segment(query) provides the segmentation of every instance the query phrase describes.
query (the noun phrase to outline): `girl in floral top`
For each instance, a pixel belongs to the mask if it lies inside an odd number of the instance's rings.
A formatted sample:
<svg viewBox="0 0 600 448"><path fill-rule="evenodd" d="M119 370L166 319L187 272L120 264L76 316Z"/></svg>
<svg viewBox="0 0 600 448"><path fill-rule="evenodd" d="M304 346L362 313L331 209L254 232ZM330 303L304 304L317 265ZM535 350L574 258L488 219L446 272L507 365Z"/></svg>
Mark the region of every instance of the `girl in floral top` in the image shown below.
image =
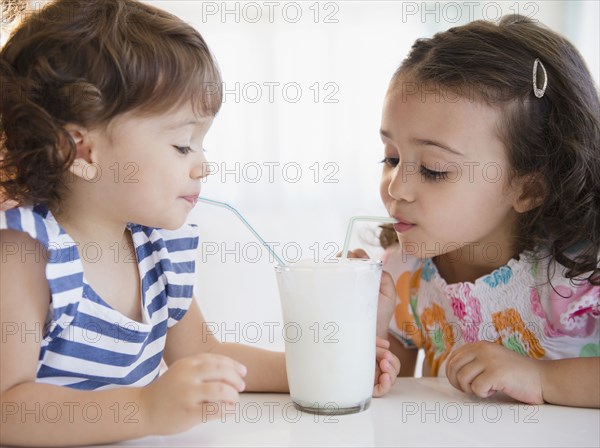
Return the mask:
<svg viewBox="0 0 600 448"><path fill-rule="evenodd" d="M390 215L398 221L380 235L386 251L383 264L392 277L384 276L381 287L390 302L380 307L379 335L389 334L393 349L403 362L402 375L413 375L418 348L425 349L424 375L446 376L455 388L486 398L500 390L514 399L533 404L546 402L576 406L600 407L600 285L600 134L598 93L580 55L568 41L546 28L520 16L506 16L497 24L479 21L436 34L432 39L419 39L392 78L384 103L381 131L384 150L381 196Z"/></svg>

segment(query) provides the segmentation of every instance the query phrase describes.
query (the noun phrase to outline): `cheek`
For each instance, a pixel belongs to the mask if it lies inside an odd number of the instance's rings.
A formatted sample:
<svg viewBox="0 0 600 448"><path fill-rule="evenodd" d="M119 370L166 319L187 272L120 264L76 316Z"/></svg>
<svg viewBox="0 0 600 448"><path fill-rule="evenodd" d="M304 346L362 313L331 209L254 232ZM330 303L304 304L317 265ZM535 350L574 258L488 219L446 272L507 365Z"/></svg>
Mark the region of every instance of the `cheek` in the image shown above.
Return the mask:
<svg viewBox="0 0 600 448"><path fill-rule="evenodd" d="M390 175L384 172L383 171L380 183L380 196L385 205L390 199L389 191L388 191L390 183L391 182Z"/></svg>
<svg viewBox="0 0 600 448"><path fill-rule="evenodd" d="M429 197L436 199L431 201L437 205L424 208L429 217L439 222L443 222L448 230L466 232L478 231L484 228L497 225L506 215L511 206L502 192L501 186L489 183L485 184L466 182L461 182L440 186L435 191L431 191Z"/></svg>

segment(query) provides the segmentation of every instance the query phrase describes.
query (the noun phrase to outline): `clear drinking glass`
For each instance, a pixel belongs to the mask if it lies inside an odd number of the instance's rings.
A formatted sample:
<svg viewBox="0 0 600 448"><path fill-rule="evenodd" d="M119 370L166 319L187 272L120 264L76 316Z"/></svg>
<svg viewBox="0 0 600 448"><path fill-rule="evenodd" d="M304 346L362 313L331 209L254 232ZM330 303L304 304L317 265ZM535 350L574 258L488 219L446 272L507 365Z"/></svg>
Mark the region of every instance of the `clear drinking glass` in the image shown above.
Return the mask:
<svg viewBox="0 0 600 448"><path fill-rule="evenodd" d="M382 269L381 261L362 259L335 259L324 263L306 259L291 265L275 267L283 313L286 365L291 397L297 408L305 411L323 414L345 414L363 411L369 407L373 390L376 356L376 324L378 293Z"/></svg>

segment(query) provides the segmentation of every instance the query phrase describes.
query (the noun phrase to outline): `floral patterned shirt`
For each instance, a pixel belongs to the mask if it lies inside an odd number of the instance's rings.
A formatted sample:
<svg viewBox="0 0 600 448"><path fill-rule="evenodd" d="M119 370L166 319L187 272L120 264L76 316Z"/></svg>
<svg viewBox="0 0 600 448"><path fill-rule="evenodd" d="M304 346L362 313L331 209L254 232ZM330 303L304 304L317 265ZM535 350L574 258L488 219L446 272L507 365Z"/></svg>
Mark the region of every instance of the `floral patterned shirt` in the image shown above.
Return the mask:
<svg viewBox="0 0 600 448"><path fill-rule="evenodd" d="M431 376L445 376L445 361L451 351L466 344L484 340L498 343L518 353L537 359L555 359L592 356L600 356L600 287L584 282L574 283L565 277L566 268L555 262L534 257L532 252L526 252L489 274L471 282L448 284L440 275L432 259L420 259L403 254L398 245L387 250L383 258L384 268L394 279L398 296L394 317L390 324L390 332L407 347L423 348L425 352L426 368ZM551 285L548 281L548 266L550 270Z"/></svg>

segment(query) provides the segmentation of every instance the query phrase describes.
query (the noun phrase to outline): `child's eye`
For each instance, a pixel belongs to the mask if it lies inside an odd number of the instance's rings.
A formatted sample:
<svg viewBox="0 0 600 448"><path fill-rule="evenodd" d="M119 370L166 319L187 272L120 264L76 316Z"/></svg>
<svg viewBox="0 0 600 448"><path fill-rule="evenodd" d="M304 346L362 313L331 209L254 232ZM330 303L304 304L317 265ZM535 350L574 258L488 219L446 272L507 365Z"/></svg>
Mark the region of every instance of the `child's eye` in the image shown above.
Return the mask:
<svg viewBox="0 0 600 448"><path fill-rule="evenodd" d="M425 177L424 178L428 180L432 180L436 181L446 179L448 175L448 172L443 172L431 170L422 165L421 164L420 171L421 175Z"/></svg>
<svg viewBox="0 0 600 448"><path fill-rule="evenodd" d="M182 154L186 154L193 151L193 149L189 146L180 146L174 145L174 148L179 152Z"/></svg>
<svg viewBox="0 0 600 448"><path fill-rule="evenodd" d="M384 157L384 159L379 162L382 163L390 167L396 167L399 163L399 158L389 157Z"/></svg>

